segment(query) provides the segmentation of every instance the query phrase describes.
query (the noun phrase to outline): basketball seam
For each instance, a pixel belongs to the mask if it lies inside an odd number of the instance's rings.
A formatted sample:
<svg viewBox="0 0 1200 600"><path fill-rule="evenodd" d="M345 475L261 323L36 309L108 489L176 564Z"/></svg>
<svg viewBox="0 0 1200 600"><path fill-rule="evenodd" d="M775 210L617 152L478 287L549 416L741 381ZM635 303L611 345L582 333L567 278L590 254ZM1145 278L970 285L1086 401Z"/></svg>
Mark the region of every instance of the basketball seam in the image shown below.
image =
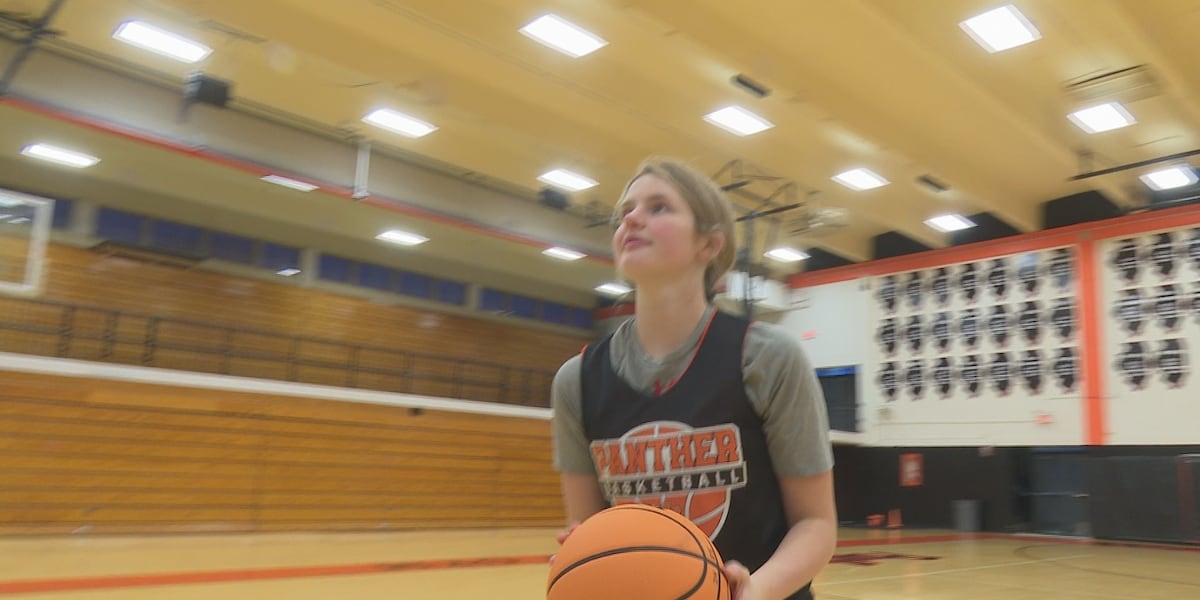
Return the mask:
<svg viewBox="0 0 1200 600"><path fill-rule="evenodd" d="M679 519L687 519L680 514L678 520L669 510L657 509L658 514L670 520L685 531L693 540L696 545L699 549L704 561L704 567L701 572L700 577L690 590L680 597L682 600L688 598L698 590L704 583L710 563L717 568L719 574L721 565L717 565L706 556L704 556L704 543L711 543L706 536L703 543L696 535L686 524L682 523ZM689 494L688 502L690 503L691 497ZM715 553L715 544L712 544ZM720 595L719 589L717 594Z"/></svg>
<svg viewBox="0 0 1200 600"><path fill-rule="evenodd" d="M661 552L682 555L700 559L705 564L705 570L701 573L706 576L708 565L718 566L706 556L677 548L662 546L632 546L608 550L593 554L577 561L566 567L553 578L548 587L548 591L564 576L569 572L587 563L604 558L625 553L638 552ZM699 588L698 584L688 591L688 595Z"/></svg>
<svg viewBox="0 0 1200 600"><path fill-rule="evenodd" d="M667 519L678 526L691 536L691 541L695 543L704 560L704 567L700 572L700 577L687 593L679 598L687 598L703 585L708 575L708 566L711 562L720 573L721 565L715 564L704 555L704 544L713 545L713 552L717 553L715 544L706 537L702 542L691 529L679 520L686 520L686 516L675 514L671 510L653 508L642 504L635 504L638 510L648 511ZM688 499L691 503L690 493Z"/></svg>
<svg viewBox="0 0 1200 600"><path fill-rule="evenodd" d="M634 509L652 513L668 519L685 531L693 540L699 550L699 555L683 550L673 548L652 546L644 547L626 548L610 550L589 556L567 567L554 577L547 589L548 592L559 579L569 571L585 563L602 557L634 551L640 548L651 551L665 551L673 553L695 556L701 559L704 566L696 583L680 599L685 599L698 590L703 584L707 576L710 565L716 568L719 574L721 566L704 554L704 545L692 530L675 518L669 510L651 507L641 504L629 504L620 508L625 510ZM711 542L705 537L703 542ZM717 552L714 544L713 549Z"/></svg>

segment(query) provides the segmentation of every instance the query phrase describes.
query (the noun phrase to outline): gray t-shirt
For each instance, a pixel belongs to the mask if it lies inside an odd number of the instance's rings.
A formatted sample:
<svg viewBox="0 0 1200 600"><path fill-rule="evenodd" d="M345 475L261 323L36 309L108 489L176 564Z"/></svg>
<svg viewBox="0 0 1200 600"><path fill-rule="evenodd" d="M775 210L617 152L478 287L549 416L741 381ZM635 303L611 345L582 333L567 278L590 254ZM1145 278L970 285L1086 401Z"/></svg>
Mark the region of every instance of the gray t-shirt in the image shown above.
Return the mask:
<svg viewBox="0 0 1200 600"><path fill-rule="evenodd" d="M777 475L787 477L816 475L833 467L825 400L814 371L798 342L777 325L753 321L747 333L742 360L745 390L756 412L763 420L768 447ZM682 376L699 344L714 307L710 306L687 341L679 348L658 360L647 355L637 339L635 318L618 326L610 345L611 361L618 375L636 390L649 395L658 387L669 387L671 382ZM555 376L552 389L554 464L558 470L577 474L596 474L581 418L581 355L577 354L562 365Z"/></svg>

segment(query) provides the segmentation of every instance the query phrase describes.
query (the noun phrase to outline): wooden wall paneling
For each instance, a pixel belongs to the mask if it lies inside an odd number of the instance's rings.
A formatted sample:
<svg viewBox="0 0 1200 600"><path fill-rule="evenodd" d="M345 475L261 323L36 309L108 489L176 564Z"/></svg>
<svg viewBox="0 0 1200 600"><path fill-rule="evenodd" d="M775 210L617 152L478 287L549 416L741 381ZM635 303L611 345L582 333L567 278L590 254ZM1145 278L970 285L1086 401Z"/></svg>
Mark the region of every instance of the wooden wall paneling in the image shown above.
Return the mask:
<svg viewBox="0 0 1200 600"><path fill-rule="evenodd" d="M413 412L405 408L256 394L222 392L157 385L8 373L0 392L0 532L61 532L84 526L96 532L205 530L220 531L333 530L414 527L483 527L557 525L563 518L557 476L550 467L549 423L541 420L438 411Z"/></svg>

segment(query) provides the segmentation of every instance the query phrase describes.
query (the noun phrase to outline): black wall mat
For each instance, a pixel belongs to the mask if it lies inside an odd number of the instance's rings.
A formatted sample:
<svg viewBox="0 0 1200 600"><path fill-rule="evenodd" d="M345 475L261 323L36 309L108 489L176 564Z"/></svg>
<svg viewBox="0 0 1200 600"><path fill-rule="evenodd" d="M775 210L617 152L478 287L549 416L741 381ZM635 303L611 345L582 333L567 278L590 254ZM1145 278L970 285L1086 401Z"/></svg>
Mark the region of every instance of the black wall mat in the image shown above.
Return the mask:
<svg viewBox="0 0 1200 600"><path fill-rule="evenodd" d="M813 247L806 250L810 257L804 261L804 271L808 272L854 264L853 261L837 254L817 247Z"/></svg>
<svg viewBox="0 0 1200 600"><path fill-rule="evenodd" d="M953 506L954 500L982 500L982 528L989 531L1017 531L1026 519L1021 513L1020 499L1022 495L1021 466L1025 451L1019 448L996 448L990 456L983 456L977 447L923 448L878 448L835 446L835 481L839 518L843 523L862 524L870 514L885 514L892 509L900 509L905 527L953 528ZM901 487L899 479L900 454L914 453L922 455L923 483L914 487Z"/></svg>
<svg viewBox="0 0 1200 600"><path fill-rule="evenodd" d="M1146 457L1110 457L1093 459L1091 466L1091 512L1093 535L1098 538L1128 540L1179 542L1185 541L1181 527L1178 478L1175 458L1169 457Z"/></svg>
<svg viewBox="0 0 1200 600"><path fill-rule="evenodd" d="M1089 191L1059 198L1045 202L1042 206L1042 225L1044 229L1049 229L1111 218L1123 215L1124 211L1100 192L1094 191Z"/></svg>
<svg viewBox="0 0 1200 600"><path fill-rule="evenodd" d="M887 514L889 510L900 509L905 527L954 528L954 501L979 499L982 503L982 530L998 532L1030 532L1088 536L1103 539L1200 544L1200 446L1123 446L1035 448L1025 447L1000 447L983 451L977 447L910 448L841 446L834 446L835 468L834 476L839 518L846 525L863 525L871 514ZM908 453L921 454L924 479L918 487L900 486L900 455Z"/></svg>
<svg viewBox="0 0 1200 600"><path fill-rule="evenodd" d="M950 245L954 246L1002 238L1019 234L1019 230L991 213L984 212L967 216L977 226L955 232L950 234Z"/></svg>
<svg viewBox="0 0 1200 600"><path fill-rule="evenodd" d="M932 249L930 247L899 232L890 231L872 237L872 260L881 259L917 253Z"/></svg>

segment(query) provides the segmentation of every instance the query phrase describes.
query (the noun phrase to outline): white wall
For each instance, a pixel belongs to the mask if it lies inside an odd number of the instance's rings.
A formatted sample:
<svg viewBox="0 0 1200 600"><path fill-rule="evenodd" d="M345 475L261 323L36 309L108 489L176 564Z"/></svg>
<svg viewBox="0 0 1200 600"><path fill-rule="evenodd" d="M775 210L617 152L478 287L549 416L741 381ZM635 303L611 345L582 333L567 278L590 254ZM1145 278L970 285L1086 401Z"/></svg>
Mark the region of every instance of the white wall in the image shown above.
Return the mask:
<svg viewBox="0 0 1200 600"><path fill-rule="evenodd" d="M871 321L867 316L870 309L870 296L864 281L855 280L793 290L791 310L779 316L775 321L795 335L815 368L858 366L863 364L870 348Z"/></svg>
<svg viewBox="0 0 1200 600"><path fill-rule="evenodd" d="M1195 378L1195 353L1200 345L1200 226L1106 239L1100 242L1099 280L1101 289L1100 307L1104 314L1103 369L1108 399L1108 431L1110 444L1183 444L1200 442L1200 385ZM1171 381L1171 373L1177 373L1178 382ZM1171 359L1179 357L1178 368Z"/></svg>
<svg viewBox="0 0 1200 600"><path fill-rule="evenodd" d="M1077 282L1074 249L1066 248L1032 252L812 287L797 290L797 306L780 321L801 339L816 367L860 365L860 417L864 444L892 446L1008 445L1082 444L1085 412L1078 374ZM1070 307L1071 325L1066 332L1052 326L1055 306ZM979 313L977 338L972 346L963 333L964 316ZM1074 381L1056 376L1055 364L1065 351L1075 358L1061 362L1075 371ZM969 299L963 276L974 267L978 293ZM896 325L890 348L882 335L885 323ZM1022 314L1032 326L1028 338L1020 327ZM1004 312L993 331L988 327L998 308ZM1008 360L1008 378L997 362L998 356ZM978 376L972 378L969 360L978 360ZM888 368L895 368L896 385L888 385ZM945 318L946 330L934 331L939 318ZM884 292L889 281L895 286L890 300ZM1034 355L1041 363L1023 363ZM944 388L934 379L942 372ZM936 280L943 296L934 295Z"/></svg>

